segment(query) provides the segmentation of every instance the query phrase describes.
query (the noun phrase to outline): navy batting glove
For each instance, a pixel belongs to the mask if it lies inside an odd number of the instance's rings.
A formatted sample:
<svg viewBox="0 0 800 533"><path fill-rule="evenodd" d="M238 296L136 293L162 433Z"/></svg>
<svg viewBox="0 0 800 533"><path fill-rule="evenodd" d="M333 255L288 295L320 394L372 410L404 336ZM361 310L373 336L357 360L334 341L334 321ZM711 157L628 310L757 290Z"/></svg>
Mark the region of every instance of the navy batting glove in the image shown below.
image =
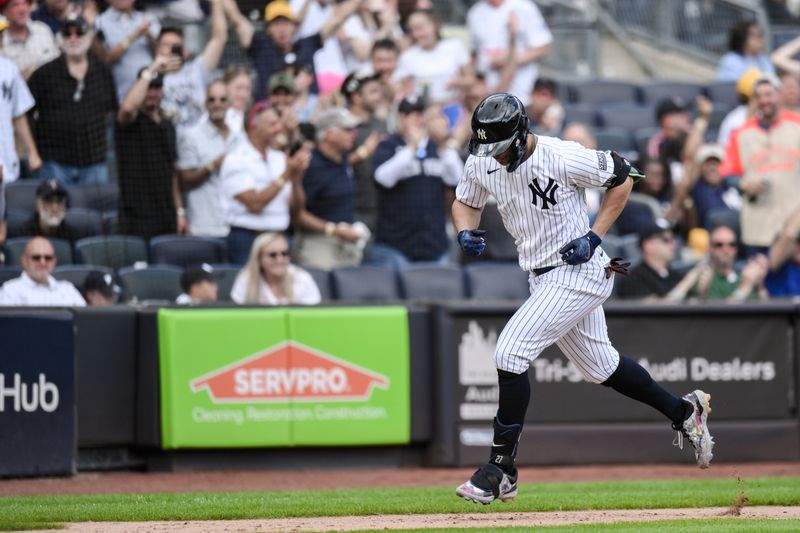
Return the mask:
<svg viewBox="0 0 800 533"><path fill-rule="evenodd" d="M479 256L483 251L486 245L486 242L483 236L486 232L485 230L473 229L471 230L463 230L458 233L458 242L464 254L468 256Z"/></svg>
<svg viewBox="0 0 800 533"><path fill-rule="evenodd" d="M559 250L562 260L571 265L576 265L584 263L590 260L595 250L602 242L601 238L591 230L587 234L568 243Z"/></svg>

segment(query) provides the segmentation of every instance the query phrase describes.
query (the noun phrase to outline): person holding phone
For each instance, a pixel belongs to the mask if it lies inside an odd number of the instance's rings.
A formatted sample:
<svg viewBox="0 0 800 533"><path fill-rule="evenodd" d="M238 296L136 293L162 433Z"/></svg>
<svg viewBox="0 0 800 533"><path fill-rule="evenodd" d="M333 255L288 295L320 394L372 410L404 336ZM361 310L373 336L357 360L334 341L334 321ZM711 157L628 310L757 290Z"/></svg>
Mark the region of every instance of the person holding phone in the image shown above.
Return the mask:
<svg viewBox="0 0 800 533"><path fill-rule="evenodd" d="M155 56L165 60L163 109L171 116L178 130L197 124L205 112L205 89L212 80L212 74L219 64L227 40L228 25L222 0L211 0L211 36L201 54L191 60L185 47L182 29L163 27L156 41Z"/></svg>

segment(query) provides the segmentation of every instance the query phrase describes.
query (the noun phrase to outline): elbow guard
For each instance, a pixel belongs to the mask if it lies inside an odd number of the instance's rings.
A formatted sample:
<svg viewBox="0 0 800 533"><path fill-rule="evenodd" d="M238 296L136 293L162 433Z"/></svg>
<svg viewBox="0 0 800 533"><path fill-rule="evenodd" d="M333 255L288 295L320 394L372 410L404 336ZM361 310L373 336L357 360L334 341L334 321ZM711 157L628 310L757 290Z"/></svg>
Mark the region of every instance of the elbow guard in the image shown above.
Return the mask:
<svg viewBox="0 0 800 533"><path fill-rule="evenodd" d="M632 166L630 162L615 151L606 152L611 158L614 164L614 175L606 182L605 187L609 189L616 187L624 183L629 177L633 179L634 183L646 177L639 170Z"/></svg>

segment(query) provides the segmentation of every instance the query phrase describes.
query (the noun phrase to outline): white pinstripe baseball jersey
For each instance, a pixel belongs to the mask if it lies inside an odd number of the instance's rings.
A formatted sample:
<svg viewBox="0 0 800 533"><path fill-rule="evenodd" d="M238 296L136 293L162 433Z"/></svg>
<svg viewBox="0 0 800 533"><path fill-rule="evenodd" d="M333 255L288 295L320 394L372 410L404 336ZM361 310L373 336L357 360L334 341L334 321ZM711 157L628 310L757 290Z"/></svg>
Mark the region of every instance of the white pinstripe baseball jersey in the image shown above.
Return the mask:
<svg viewBox="0 0 800 533"><path fill-rule="evenodd" d="M490 194L495 197L506 229L515 239L519 255L519 265L524 270L563 265L558 249L568 242L585 234L590 229L584 189L603 187L613 174L613 160L604 152L587 149L577 143L546 136L537 136L538 142L531 156L510 174L494 158L469 156L461 179L456 190L456 199L473 208L483 208Z"/></svg>

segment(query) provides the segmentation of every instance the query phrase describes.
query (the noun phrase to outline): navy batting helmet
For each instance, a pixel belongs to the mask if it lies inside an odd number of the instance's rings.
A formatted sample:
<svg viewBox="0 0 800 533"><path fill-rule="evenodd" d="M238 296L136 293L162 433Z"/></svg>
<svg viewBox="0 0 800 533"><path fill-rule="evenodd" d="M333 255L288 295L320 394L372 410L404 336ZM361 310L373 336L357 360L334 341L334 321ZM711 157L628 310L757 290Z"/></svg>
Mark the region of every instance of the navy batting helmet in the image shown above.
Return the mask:
<svg viewBox="0 0 800 533"><path fill-rule="evenodd" d="M529 120L524 106L518 98L508 93L496 93L487 97L479 103L472 116L471 124L472 130L472 138L469 144L469 152L478 157L496 156L502 154L511 147L515 148L514 158L506 168L511 173L521 162L527 148L527 135L529 131Z"/></svg>

